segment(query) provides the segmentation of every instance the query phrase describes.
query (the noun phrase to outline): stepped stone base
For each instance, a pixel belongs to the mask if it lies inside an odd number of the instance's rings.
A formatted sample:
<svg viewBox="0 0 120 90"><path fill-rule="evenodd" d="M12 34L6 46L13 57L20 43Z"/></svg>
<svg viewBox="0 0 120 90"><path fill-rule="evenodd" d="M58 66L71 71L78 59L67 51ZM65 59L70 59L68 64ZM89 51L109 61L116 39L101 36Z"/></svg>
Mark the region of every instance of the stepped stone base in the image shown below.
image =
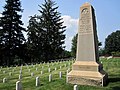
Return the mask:
<svg viewBox="0 0 120 90"><path fill-rule="evenodd" d="M73 84L87 85L96 86L104 86L106 83L108 75L107 74L102 68L102 64L98 64L98 63L91 61L93 62L89 61L91 62L87 61L89 62L83 61L85 62L81 61L77 61L73 64L72 71L67 74L67 82Z"/></svg>

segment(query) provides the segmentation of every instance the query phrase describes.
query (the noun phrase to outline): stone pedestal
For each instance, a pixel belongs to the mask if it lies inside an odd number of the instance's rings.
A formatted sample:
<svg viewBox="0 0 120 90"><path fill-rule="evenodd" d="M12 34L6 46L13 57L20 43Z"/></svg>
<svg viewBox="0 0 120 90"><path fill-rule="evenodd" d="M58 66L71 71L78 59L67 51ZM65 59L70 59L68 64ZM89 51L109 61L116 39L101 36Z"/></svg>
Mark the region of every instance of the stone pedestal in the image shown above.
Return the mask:
<svg viewBox="0 0 120 90"><path fill-rule="evenodd" d="M67 79L68 83L75 84L85 85L98 86L104 86L106 83L107 78L107 74L102 68L102 64L99 64L95 62L89 61L91 62L87 62L77 61L73 64L72 69L72 71L67 74Z"/></svg>

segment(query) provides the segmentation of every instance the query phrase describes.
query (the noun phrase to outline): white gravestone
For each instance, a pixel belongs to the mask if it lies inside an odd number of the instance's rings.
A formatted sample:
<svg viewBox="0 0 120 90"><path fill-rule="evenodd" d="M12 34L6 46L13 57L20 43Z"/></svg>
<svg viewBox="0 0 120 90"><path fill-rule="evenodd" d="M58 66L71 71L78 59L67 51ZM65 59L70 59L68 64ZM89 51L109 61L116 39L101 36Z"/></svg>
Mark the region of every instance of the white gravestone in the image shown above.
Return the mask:
<svg viewBox="0 0 120 90"><path fill-rule="evenodd" d="M53 81L52 80L52 74L50 74L49 77L49 82Z"/></svg>
<svg viewBox="0 0 120 90"><path fill-rule="evenodd" d="M22 85L20 81L17 81L16 84L16 90L22 90Z"/></svg>
<svg viewBox="0 0 120 90"><path fill-rule="evenodd" d="M78 85L74 85L74 90L78 90Z"/></svg>
<svg viewBox="0 0 120 90"><path fill-rule="evenodd" d="M40 84L39 77L36 77L36 86L39 86Z"/></svg>

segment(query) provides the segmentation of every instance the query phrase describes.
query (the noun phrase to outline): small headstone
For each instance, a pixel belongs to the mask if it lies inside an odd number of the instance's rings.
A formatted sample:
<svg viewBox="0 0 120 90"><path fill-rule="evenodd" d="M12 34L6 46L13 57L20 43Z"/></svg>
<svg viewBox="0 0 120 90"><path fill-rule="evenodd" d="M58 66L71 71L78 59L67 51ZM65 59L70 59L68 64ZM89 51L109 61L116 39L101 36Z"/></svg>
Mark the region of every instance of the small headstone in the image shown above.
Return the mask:
<svg viewBox="0 0 120 90"><path fill-rule="evenodd" d="M32 78L34 75L34 73L31 73Z"/></svg>
<svg viewBox="0 0 120 90"><path fill-rule="evenodd" d="M51 71L49 67L48 70L49 74Z"/></svg>
<svg viewBox="0 0 120 90"><path fill-rule="evenodd" d="M40 84L39 77L36 77L36 86L39 86Z"/></svg>
<svg viewBox="0 0 120 90"><path fill-rule="evenodd" d="M36 68L36 72L38 69L39 68Z"/></svg>
<svg viewBox="0 0 120 90"><path fill-rule="evenodd" d="M41 76L43 73L43 71L41 71Z"/></svg>
<svg viewBox="0 0 120 90"><path fill-rule="evenodd" d="M33 69L35 66L36 65L33 65Z"/></svg>
<svg viewBox="0 0 120 90"><path fill-rule="evenodd" d="M63 65L66 67L66 64Z"/></svg>
<svg viewBox="0 0 120 90"><path fill-rule="evenodd" d="M16 84L16 90L22 90L22 85L20 81L17 81Z"/></svg>
<svg viewBox="0 0 120 90"><path fill-rule="evenodd" d="M55 72L57 68L55 66Z"/></svg>
<svg viewBox="0 0 120 90"><path fill-rule="evenodd" d="M6 83L7 79L5 78L3 78L3 83Z"/></svg>
<svg viewBox="0 0 120 90"><path fill-rule="evenodd" d="M4 74L7 72L3 71L3 75Z"/></svg>
<svg viewBox="0 0 120 90"><path fill-rule="evenodd" d="M22 70L20 70L20 74L22 74Z"/></svg>
<svg viewBox="0 0 120 90"><path fill-rule="evenodd" d="M13 75L12 74L12 72L9 72L9 76Z"/></svg>
<svg viewBox="0 0 120 90"><path fill-rule="evenodd" d="M69 70L67 70L67 75L69 72Z"/></svg>
<svg viewBox="0 0 120 90"><path fill-rule="evenodd" d="M61 65L60 68L61 70Z"/></svg>
<svg viewBox="0 0 120 90"><path fill-rule="evenodd" d="M42 66L42 69L44 69L44 66Z"/></svg>
<svg viewBox="0 0 120 90"><path fill-rule="evenodd" d="M50 74L49 77L49 82L53 81L52 80L52 74Z"/></svg>
<svg viewBox="0 0 120 90"><path fill-rule="evenodd" d="M20 74L19 77L19 79L22 79L22 74Z"/></svg>
<svg viewBox="0 0 120 90"><path fill-rule="evenodd" d="M59 75L60 80L62 77L62 72L60 70Z"/></svg>
<svg viewBox="0 0 120 90"><path fill-rule="evenodd" d="M78 90L78 85L74 85L74 90Z"/></svg>

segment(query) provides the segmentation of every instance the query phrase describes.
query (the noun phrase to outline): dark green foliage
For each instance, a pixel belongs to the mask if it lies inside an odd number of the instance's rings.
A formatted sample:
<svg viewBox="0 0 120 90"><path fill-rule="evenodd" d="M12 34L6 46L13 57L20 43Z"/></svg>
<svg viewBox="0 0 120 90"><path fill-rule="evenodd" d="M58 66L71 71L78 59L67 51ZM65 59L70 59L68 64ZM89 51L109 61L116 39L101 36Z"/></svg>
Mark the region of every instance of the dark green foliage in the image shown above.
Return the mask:
<svg viewBox="0 0 120 90"><path fill-rule="evenodd" d="M76 55L77 44L77 40L78 34L77 34L73 37L72 42L72 46L71 51L72 57L74 57L75 59Z"/></svg>
<svg viewBox="0 0 120 90"><path fill-rule="evenodd" d="M28 46L29 50L31 50L29 54L31 57L31 59L38 60L36 61L42 60L46 61L54 59L61 58L62 55L61 55L64 50L64 45L63 47L65 36L64 34L65 30L65 26L63 26L63 23L60 13L57 11L58 7L53 7L57 4L51 0L45 0L45 3L40 6L39 4L40 10L39 9L40 15L36 15L30 18L28 29Z"/></svg>
<svg viewBox="0 0 120 90"><path fill-rule="evenodd" d="M114 32L109 35L108 36L105 40L105 48L106 54L111 55L112 52L120 52L120 30L116 30L118 31Z"/></svg>
<svg viewBox="0 0 120 90"><path fill-rule="evenodd" d="M116 51L118 52L112 52L112 54L111 52L112 56L116 57L120 57L120 52Z"/></svg>
<svg viewBox="0 0 120 90"><path fill-rule="evenodd" d="M100 48L99 51L99 56L105 56L105 49L104 48Z"/></svg>
<svg viewBox="0 0 120 90"><path fill-rule="evenodd" d="M38 20L38 18L35 14L35 16L31 17L33 16L30 17L28 29L28 42L27 43L28 55L31 59L31 62L38 62L44 59L42 55L44 54L44 48L45 44L44 46L45 42L44 44L45 40L44 42L45 38L45 33L47 33L43 30L41 25L40 22L36 21Z"/></svg>
<svg viewBox="0 0 120 90"><path fill-rule="evenodd" d="M62 54L63 56L61 57L66 58L71 58L72 56L71 57L71 52L66 50L62 52L64 53Z"/></svg>
<svg viewBox="0 0 120 90"><path fill-rule="evenodd" d="M2 13L0 28L0 52L2 52L2 60L5 60L1 62L6 65L6 63L9 67L10 64L13 64L13 61L16 55L17 56L20 58L21 55L22 57L22 50L24 45L23 44L25 41L25 37L24 39L23 32L21 31L25 31L25 28L22 27L23 24L21 20L21 15L18 14L24 10L21 9L21 5L20 0L6 0L6 3L4 7L4 11Z"/></svg>

